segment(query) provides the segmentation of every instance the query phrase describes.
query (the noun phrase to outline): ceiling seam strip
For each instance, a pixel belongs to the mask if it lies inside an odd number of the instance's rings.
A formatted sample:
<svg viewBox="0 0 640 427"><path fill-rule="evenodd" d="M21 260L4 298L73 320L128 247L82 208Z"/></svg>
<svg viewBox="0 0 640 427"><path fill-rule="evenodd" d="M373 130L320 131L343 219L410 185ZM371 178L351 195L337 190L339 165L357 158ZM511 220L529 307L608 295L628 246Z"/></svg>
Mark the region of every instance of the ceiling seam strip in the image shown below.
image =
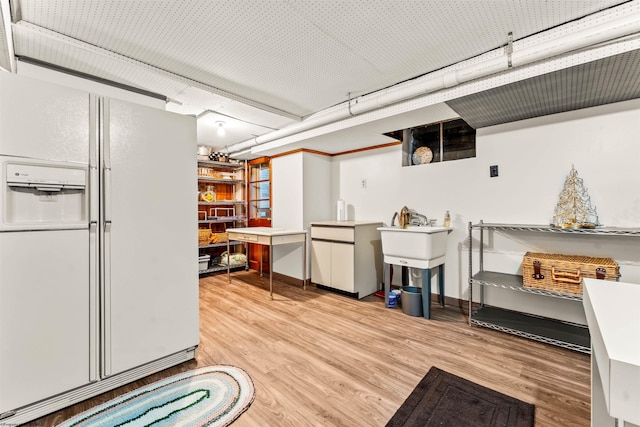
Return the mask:
<svg viewBox="0 0 640 427"><path fill-rule="evenodd" d="M128 57L117 53L67 36L26 21L20 21L12 25L15 27L40 34L46 37L72 45L80 49L128 64L129 65L143 69L150 72L193 87L216 94L261 110L297 121L301 121L302 117L294 114L232 93L183 76L172 72Z"/></svg>

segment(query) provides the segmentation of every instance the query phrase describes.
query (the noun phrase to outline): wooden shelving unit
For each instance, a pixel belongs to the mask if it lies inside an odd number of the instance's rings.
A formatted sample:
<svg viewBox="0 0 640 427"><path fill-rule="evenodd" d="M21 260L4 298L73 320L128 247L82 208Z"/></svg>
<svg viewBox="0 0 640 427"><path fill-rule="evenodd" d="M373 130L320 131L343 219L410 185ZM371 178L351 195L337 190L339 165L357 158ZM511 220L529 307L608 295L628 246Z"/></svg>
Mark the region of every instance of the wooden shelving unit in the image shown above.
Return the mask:
<svg viewBox="0 0 640 427"><path fill-rule="evenodd" d="M214 233L225 233L226 228L245 227L247 223L246 181L247 171L246 162L227 162L198 160L198 229L206 229ZM226 271L227 267L219 262L220 256L226 251L227 245L226 241L216 243L208 242L199 244L199 255L210 255L210 260L206 269L199 269L199 274L206 274ZM207 191L215 192L215 199L209 201L202 198ZM243 242L231 241L232 249L237 245L243 245ZM246 265L234 265L232 269L247 268Z"/></svg>

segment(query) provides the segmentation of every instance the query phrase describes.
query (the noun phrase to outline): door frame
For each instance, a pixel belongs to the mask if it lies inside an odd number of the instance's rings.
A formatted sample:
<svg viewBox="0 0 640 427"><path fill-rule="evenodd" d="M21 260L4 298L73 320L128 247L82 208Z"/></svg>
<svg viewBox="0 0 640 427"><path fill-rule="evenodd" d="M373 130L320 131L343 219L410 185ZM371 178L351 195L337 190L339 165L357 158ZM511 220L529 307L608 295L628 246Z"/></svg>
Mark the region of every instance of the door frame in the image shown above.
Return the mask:
<svg viewBox="0 0 640 427"><path fill-rule="evenodd" d="M251 181L252 177L251 170L252 166L262 164L268 163L269 175L269 200L270 212L272 212L272 179L271 157L261 157L248 162L247 185L247 219L249 227L271 227L272 223L271 215L267 218L252 218L252 211L251 207L252 199L252 195L251 186L252 182L261 182L259 181ZM262 260L262 272L270 272L269 251L269 246L253 244L248 244L248 259L249 268L256 270L260 270L260 260Z"/></svg>

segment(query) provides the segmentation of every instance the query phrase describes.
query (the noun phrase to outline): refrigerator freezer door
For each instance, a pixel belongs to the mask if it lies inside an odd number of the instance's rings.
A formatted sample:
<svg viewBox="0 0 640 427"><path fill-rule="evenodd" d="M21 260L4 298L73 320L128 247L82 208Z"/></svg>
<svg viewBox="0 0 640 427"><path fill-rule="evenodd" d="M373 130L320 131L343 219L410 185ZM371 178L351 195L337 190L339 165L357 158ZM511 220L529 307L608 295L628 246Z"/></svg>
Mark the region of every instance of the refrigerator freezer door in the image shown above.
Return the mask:
<svg viewBox="0 0 640 427"><path fill-rule="evenodd" d="M86 163L89 156L89 93L39 80L8 73L0 73L0 154L54 160L81 162Z"/></svg>
<svg viewBox="0 0 640 427"><path fill-rule="evenodd" d="M89 382L89 280L89 231L85 229L24 232L0 232L0 413L17 408L80 386Z"/></svg>
<svg viewBox="0 0 640 427"><path fill-rule="evenodd" d="M198 308L197 227L195 190L197 186L196 169L196 142L194 118L114 100L104 100L103 166L110 166L110 170L103 170L102 225L104 234L103 291L106 308L103 321L105 345L103 375L112 375L197 345L199 341Z"/></svg>

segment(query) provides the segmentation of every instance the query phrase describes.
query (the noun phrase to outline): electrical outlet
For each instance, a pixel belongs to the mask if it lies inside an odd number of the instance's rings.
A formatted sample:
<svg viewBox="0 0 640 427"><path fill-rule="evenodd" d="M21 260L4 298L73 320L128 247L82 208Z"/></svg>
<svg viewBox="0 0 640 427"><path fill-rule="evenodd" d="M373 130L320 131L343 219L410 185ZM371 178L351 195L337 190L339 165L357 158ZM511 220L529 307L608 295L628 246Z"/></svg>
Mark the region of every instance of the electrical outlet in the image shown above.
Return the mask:
<svg viewBox="0 0 640 427"><path fill-rule="evenodd" d="M361 179L361 188L367 188L367 180L365 179Z"/></svg>
<svg viewBox="0 0 640 427"><path fill-rule="evenodd" d="M490 167L490 177L498 177L498 165L493 165L491 166Z"/></svg>

